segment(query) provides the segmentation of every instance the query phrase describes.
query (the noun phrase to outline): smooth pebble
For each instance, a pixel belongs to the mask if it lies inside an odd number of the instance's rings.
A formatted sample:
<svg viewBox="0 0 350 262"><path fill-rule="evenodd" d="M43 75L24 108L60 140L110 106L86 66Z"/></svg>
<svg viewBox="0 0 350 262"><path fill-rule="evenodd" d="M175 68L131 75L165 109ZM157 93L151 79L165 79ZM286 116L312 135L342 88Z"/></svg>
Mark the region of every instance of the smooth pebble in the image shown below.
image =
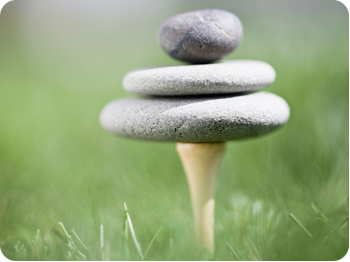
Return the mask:
<svg viewBox="0 0 350 262"><path fill-rule="evenodd" d="M174 16L164 22L158 32L158 40L161 46L167 54L176 59L191 63L209 63L221 59L229 54L237 47L243 36L243 28L240 19L235 15L225 10L211 9L204 9L184 13Z"/></svg>

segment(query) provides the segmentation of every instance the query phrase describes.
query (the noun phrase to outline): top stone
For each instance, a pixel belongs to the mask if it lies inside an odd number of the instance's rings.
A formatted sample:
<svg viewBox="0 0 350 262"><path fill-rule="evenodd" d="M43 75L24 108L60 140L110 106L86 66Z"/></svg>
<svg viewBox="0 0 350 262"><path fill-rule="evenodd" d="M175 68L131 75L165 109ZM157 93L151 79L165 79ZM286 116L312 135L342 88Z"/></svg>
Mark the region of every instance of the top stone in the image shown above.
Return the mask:
<svg viewBox="0 0 350 262"><path fill-rule="evenodd" d="M227 11L215 9L204 9L184 13L174 16L164 22L158 33L158 40L163 49L172 57L179 60L195 64L204 63L209 63L220 59L228 55L238 46L243 34L243 28L241 22L237 16Z"/></svg>

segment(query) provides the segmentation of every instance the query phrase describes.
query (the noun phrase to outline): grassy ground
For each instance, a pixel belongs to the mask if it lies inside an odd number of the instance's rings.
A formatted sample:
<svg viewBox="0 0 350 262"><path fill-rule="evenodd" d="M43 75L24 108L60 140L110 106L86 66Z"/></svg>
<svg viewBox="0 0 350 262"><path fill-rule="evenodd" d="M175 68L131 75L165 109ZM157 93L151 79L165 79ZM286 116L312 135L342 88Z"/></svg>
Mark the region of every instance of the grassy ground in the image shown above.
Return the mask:
<svg viewBox="0 0 350 262"><path fill-rule="evenodd" d="M93 31L78 37L80 42L98 38L97 48L105 47L101 43L108 43L99 61L104 63L91 66L98 74L76 69L84 68L86 56L76 48L78 59L57 43L57 49L45 49L44 40L39 35L36 47L40 52L29 53L35 46L24 36L14 5L6 8L0 18L0 247L6 257L18 260L51 260L82 259L69 242L58 222L62 222L78 248L88 259L135 260L140 258L132 236L123 237L124 214L124 201L128 206L129 212L143 255L155 235L146 260L195 260L191 206L185 176L173 144L135 141L112 136L101 129L98 122L98 115L104 105L111 100L128 95L122 90L121 81L124 74L135 67L177 63L166 56L154 41L154 35L161 22L176 10L168 10L160 17L145 20L142 26L131 25L127 28L117 29L115 39L104 32ZM344 256L348 248L349 93L348 42L348 13L339 3L312 6L307 10L303 6L290 10L281 6L267 6L264 13L238 6L234 8L224 1L219 1L216 7L229 10L239 15L245 27L245 38L238 50L228 58L235 59L256 59L266 61L273 65L277 73L276 82L266 90L284 97L291 107L291 118L287 125L275 133L259 138L229 143L219 174L216 186L215 238L216 260L335 260ZM197 2L187 6L180 6L176 12L214 6ZM102 223L104 246L101 252L100 234ZM70 230L75 231L88 250L83 247ZM102 83L94 88L88 86L92 83Z"/></svg>

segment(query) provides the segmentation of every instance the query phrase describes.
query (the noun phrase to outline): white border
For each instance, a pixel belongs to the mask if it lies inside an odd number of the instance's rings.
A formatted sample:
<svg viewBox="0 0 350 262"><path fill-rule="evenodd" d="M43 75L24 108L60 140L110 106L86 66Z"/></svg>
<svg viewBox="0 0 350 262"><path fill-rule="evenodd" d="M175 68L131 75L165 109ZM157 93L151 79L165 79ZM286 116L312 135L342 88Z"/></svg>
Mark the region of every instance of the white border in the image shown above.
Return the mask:
<svg viewBox="0 0 350 262"><path fill-rule="evenodd" d="M335 0L341 3L347 8L347 9L349 13L350 1L350 0ZM0 15L3 8L7 3L13 1L11 0L0 0ZM10 261L12 260L10 260L4 256L2 252L0 247L0 260L1 262L6 261L6 262ZM349 254L350 252L346 252L348 253L340 260L344 261L346 260L348 261L350 254Z"/></svg>
<svg viewBox="0 0 350 262"><path fill-rule="evenodd" d="M7 3L13 1L11 0L0 0L0 15L3 8Z"/></svg>
<svg viewBox="0 0 350 262"><path fill-rule="evenodd" d="M6 262L11 261L13 260L10 260L6 257L5 256L2 252L1 250L1 246L0 249L0 260L1 262L5 262L6 260Z"/></svg>
<svg viewBox="0 0 350 262"><path fill-rule="evenodd" d="M349 12L350 0L335 0L339 2L341 2L345 7L346 5L346 7L348 10Z"/></svg>

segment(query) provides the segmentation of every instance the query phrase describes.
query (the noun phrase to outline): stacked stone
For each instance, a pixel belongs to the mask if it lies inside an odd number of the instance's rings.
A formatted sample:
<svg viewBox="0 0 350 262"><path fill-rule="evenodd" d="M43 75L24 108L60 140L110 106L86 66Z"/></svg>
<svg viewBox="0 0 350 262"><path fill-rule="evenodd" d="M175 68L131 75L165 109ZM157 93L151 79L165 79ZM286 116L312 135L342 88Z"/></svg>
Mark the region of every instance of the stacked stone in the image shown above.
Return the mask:
<svg viewBox="0 0 350 262"><path fill-rule="evenodd" d="M136 98L121 99L113 101L105 106L100 116L101 125L107 130L115 134L127 137L150 140L195 143L221 142L261 135L269 132L283 125L289 119L289 108L287 103L278 96L267 92L251 93L273 83L275 79L275 71L269 64L260 61L246 60L235 60L216 63L212 63L230 54L237 46L241 40L243 33L242 25L238 17L229 12L215 9L206 9L176 15L165 22L161 27L158 33L158 40L163 49L172 57L193 64L189 65L149 68L132 71L125 76L123 82L124 88L130 92L147 96Z"/></svg>

